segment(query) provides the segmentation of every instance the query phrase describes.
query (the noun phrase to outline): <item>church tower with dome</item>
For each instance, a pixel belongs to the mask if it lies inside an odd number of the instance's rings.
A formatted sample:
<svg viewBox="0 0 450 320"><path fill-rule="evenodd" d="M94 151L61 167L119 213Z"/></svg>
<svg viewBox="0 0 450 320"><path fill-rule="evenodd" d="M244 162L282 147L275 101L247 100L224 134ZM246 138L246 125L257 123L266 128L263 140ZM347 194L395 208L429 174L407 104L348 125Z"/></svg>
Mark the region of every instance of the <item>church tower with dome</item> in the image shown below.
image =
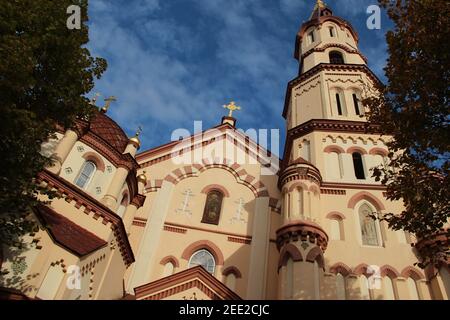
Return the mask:
<svg viewBox="0 0 450 320"><path fill-rule="evenodd" d="M26 237L28 247L20 253L5 247L1 252L0 296L12 299L80 299L193 300L197 299L248 300L449 300L450 277L448 264L426 273L414 265L418 260L414 236L401 231L392 231L385 223L371 218L373 213L402 212L402 201L390 202L385 197L385 187L371 178L371 168L385 164L388 137L377 134L377 127L367 123L361 100L371 94L379 81L367 65L367 59L358 48L358 35L350 23L334 14L332 9L318 0L308 20L301 27L296 37L294 57L299 61L299 75L288 83L282 114L286 121L287 131L284 155L279 159L236 128L237 121L233 113L240 109L234 102L226 106L230 112L217 127L138 153L140 146L139 133L130 139L107 114L110 98L105 107L97 111L90 121L78 120L72 128L58 128L56 138L43 145L43 152L57 159L54 165L42 171L37 178L42 184L60 195L35 209L33 215L40 226L38 231Z"/></svg>

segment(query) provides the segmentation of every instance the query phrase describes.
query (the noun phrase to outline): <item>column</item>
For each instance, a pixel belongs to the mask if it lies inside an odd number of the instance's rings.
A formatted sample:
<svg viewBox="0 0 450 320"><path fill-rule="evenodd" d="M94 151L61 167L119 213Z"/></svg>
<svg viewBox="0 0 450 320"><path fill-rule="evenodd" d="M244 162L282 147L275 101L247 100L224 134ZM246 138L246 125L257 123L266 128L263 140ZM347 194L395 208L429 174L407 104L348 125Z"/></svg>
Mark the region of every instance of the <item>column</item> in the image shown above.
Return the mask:
<svg viewBox="0 0 450 320"><path fill-rule="evenodd" d="M119 195L125 182L129 172L129 170L123 167L119 167L116 172L111 182L105 195L102 200L103 203L107 206L114 211L116 208Z"/></svg>
<svg viewBox="0 0 450 320"><path fill-rule="evenodd" d="M52 166L50 166L46 169L55 174L59 174L61 170L62 165L78 139L77 133L71 129L68 129L65 133L63 138L58 143L54 152L52 156L55 160Z"/></svg>
<svg viewBox="0 0 450 320"><path fill-rule="evenodd" d="M164 181L161 188L158 192L153 204L138 250L136 255L137 259L131 274L127 289L127 292L134 293L133 289L139 286L150 282L150 276L154 263L154 257L158 248L166 217L169 209L171 196L174 186L171 182Z"/></svg>
<svg viewBox="0 0 450 320"><path fill-rule="evenodd" d="M247 295L247 300L261 300L265 298L266 270L267 257L268 253L269 235L270 212L269 203L269 197L260 197L256 199L255 212L253 222L253 230L251 246L250 263L249 271L250 269L251 271L249 275Z"/></svg>

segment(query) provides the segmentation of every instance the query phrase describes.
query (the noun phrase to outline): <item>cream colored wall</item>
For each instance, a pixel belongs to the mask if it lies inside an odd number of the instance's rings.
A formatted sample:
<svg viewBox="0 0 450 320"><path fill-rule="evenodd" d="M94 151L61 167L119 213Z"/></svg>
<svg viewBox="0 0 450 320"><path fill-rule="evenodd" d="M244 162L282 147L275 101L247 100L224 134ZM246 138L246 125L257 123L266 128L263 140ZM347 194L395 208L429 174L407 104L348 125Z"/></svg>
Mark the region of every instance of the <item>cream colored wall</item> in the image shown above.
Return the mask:
<svg viewBox="0 0 450 320"><path fill-rule="evenodd" d="M329 21L317 27L314 26L307 29L300 45L301 53L305 53L314 48L320 48L329 43L344 45L352 49L357 49L357 45L355 40L348 29L346 28L341 29L341 27L334 23ZM328 51L331 49L327 49L325 53L319 52L314 53L304 58L303 69L304 73L320 63L329 63ZM344 61L349 64L365 64L365 61L357 54L350 54L338 48L330 50L336 50L344 53ZM315 41L312 43L309 41L308 34L314 30ZM336 32L335 37L331 37L328 28L332 26ZM350 35L350 38L346 35Z"/></svg>
<svg viewBox="0 0 450 320"><path fill-rule="evenodd" d="M91 152L96 154L104 162L105 168L104 173L97 169L97 170L84 191L86 192L98 200L102 199L107 191L117 169L112 163L93 149L80 141L77 141L62 166L60 176L66 180L74 184L79 174L82 167L86 160L82 157L87 153ZM97 189L99 187L101 189L99 193ZM78 149L82 147L81 151ZM67 170L70 168L69 173Z"/></svg>

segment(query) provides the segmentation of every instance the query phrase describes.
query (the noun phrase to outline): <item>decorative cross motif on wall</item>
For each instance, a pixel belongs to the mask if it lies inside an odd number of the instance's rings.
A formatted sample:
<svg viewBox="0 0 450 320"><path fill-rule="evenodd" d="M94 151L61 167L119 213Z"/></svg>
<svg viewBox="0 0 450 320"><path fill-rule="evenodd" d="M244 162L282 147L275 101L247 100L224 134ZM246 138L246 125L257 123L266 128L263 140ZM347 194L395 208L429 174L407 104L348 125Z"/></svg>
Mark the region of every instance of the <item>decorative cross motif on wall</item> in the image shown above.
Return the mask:
<svg viewBox="0 0 450 320"><path fill-rule="evenodd" d="M186 191L182 193L185 196L180 209L176 209L176 213L179 214L185 215L189 217L193 216L192 215L192 213L190 209L189 208L189 204L190 198L194 196L193 191L192 193L191 189L187 189Z"/></svg>
<svg viewBox="0 0 450 320"><path fill-rule="evenodd" d="M243 218L243 207L245 203L243 198L240 198L239 200L235 202L237 205L237 207L236 212L234 217L230 219L230 222L231 224L236 223L244 223L248 222Z"/></svg>

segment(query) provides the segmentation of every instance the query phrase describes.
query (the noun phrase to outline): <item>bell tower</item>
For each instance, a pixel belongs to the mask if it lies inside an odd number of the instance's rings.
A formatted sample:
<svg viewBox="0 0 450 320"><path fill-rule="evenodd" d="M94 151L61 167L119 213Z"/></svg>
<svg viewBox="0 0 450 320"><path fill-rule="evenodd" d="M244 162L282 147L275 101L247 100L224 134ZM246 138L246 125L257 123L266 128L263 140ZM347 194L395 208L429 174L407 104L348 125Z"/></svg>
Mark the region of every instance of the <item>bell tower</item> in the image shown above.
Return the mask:
<svg viewBox="0 0 450 320"><path fill-rule="evenodd" d="M367 67L367 60L358 48L358 35L350 23L339 17L333 15L333 11L322 0L318 0L308 21L303 23L296 37L295 51L294 56L299 62L299 72L298 77L289 83L283 115L286 120L288 130L296 127L312 119L322 119L343 120L364 121L364 111L360 101L370 90L374 82L378 81L376 77Z"/></svg>
<svg viewBox="0 0 450 320"><path fill-rule="evenodd" d="M365 111L361 103L362 98L373 90L375 84L379 81L367 66L367 60L358 49L358 35L351 25L343 19L333 15L333 11L323 1L319 0L315 5L308 21L304 22L297 33L294 57L299 61L299 75L288 84L283 115L287 125L287 139L278 183L283 199L282 205L283 225L277 231L277 247L279 251L279 299L321 299L323 295L325 264L325 253L329 240L326 217L329 204L324 194L324 183L331 179L335 181L351 183L358 181L352 166L352 154L340 151L339 160L327 167L327 142L337 148L334 141L328 141L326 132L347 131L347 136L364 129L367 124L364 115ZM346 140L341 149L351 147ZM370 164L368 160L364 163L366 170Z"/></svg>

